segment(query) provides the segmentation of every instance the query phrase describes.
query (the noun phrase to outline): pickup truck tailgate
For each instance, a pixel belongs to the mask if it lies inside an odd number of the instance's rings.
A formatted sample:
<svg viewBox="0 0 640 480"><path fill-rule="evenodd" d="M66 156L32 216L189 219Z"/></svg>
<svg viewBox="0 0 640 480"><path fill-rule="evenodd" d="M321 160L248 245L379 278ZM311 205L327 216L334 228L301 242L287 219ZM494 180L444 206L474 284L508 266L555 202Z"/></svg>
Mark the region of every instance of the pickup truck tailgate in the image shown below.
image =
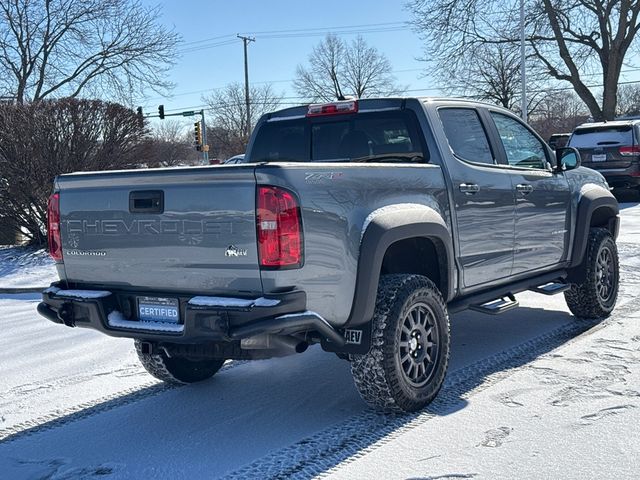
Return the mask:
<svg viewBox="0 0 640 480"><path fill-rule="evenodd" d="M87 173L58 176L56 188L60 193L61 227L64 267L67 280L72 283L131 288L150 291L209 292L217 294L261 293L262 289L258 264L255 219L255 181L254 168L250 166L232 166Z"/></svg>

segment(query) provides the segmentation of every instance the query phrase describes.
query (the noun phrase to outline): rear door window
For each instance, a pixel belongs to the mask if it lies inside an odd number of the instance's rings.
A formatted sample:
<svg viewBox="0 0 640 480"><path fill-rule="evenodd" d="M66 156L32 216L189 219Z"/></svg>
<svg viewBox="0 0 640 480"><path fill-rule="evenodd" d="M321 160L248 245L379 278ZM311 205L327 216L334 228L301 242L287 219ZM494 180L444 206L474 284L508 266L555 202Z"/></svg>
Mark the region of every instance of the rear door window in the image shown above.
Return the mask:
<svg viewBox="0 0 640 480"><path fill-rule="evenodd" d="M495 164L494 156L492 152L483 126L476 110L467 108L441 108L438 111L449 145L454 154L464 160L481 163L490 164Z"/></svg>
<svg viewBox="0 0 640 480"><path fill-rule="evenodd" d="M250 155L252 162L273 161L301 161L408 162L423 162L427 160L422 144L420 133L415 115L409 111L391 111L387 112L363 112L353 115L343 115L312 117L278 121L268 121L262 124L258 132Z"/></svg>
<svg viewBox="0 0 640 480"><path fill-rule="evenodd" d="M613 126L611 127L604 127L581 129L575 130L571 138L569 145L578 148L596 148L600 147L624 145L633 146L633 130L631 126Z"/></svg>

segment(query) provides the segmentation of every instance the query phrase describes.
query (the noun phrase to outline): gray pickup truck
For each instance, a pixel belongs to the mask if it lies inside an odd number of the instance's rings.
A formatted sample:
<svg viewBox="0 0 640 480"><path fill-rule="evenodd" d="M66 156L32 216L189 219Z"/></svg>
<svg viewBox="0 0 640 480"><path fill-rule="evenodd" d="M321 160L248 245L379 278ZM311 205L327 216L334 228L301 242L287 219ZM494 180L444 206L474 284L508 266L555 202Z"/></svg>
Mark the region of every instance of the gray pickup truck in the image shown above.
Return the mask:
<svg viewBox="0 0 640 480"><path fill-rule="evenodd" d="M310 344L320 343L323 349L349 360L357 388L368 404L385 410L416 411L432 401L443 383L450 353L449 313L469 308L489 314L505 313L518 305L515 294L529 289L547 295L563 292L569 308L577 318L605 318L616 303L619 273L615 240L619 228L618 205L601 174L580 166L580 156L573 147L552 151L539 136L511 112L491 105L451 99L398 98L345 101L285 109L262 116L252 136L244 164L203 167L70 174L57 177L49 206L49 247L61 280L44 291L39 313L57 324L95 329L111 336L133 338L141 362L152 375L167 382L188 383L208 379L229 359L256 359L303 352Z"/></svg>

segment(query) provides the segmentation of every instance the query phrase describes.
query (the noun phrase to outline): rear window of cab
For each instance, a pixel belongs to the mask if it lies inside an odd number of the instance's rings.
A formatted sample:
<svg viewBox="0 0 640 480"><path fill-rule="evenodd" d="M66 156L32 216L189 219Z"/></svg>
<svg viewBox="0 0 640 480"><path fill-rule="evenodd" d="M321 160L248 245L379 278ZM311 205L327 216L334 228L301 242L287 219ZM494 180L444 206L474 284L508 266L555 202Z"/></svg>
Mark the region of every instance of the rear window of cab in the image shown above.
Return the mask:
<svg viewBox="0 0 640 480"><path fill-rule="evenodd" d="M366 112L321 116L304 117L287 120L266 121L260 126L250 153L250 162L402 162L425 162L426 157L415 114L407 109L398 111Z"/></svg>

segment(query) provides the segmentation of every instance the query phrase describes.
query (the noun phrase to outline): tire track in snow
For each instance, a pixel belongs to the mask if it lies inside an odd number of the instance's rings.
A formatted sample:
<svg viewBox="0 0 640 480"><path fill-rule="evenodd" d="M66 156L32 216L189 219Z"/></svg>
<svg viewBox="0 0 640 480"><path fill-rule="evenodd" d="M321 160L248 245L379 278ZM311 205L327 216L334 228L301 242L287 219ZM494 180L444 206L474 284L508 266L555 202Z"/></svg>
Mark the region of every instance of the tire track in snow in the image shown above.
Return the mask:
<svg viewBox="0 0 640 480"><path fill-rule="evenodd" d="M15 386L11 388L6 392L7 396L11 396L10 402L14 402L30 395L35 392L52 391L67 387L84 383L94 378L108 375L118 378L123 378L133 376L141 376L148 377L148 373L138 364L130 364L128 366L109 371L105 370L92 373L82 373L78 375L68 375L50 379L47 383L31 382ZM0 401L0 407L7 405Z"/></svg>
<svg viewBox="0 0 640 480"><path fill-rule="evenodd" d="M131 404L160 394L167 391L182 388L184 385L173 385L165 384L157 380L149 380L139 385L93 400L81 403L62 410L57 410L37 418L16 424L8 428L0 429L0 444L8 443L26 437L48 430L60 427L70 423L97 415L119 407ZM218 373L234 368L246 362L244 361L234 361L224 365Z"/></svg>
<svg viewBox="0 0 640 480"><path fill-rule="evenodd" d="M442 389L434 401L422 412L411 414L388 414L367 410L335 425L227 474L222 478L229 479L260 478L269 479L291 479L329 476L341 464L349 463L392 441L408 431L438 416L446 415L457 409L470 397L511 376L539 356L575 341L586 332L593 333L637 310L640 306L640 297L627 302L605 321L574 321L464 367L449 374Z"/></svg>

